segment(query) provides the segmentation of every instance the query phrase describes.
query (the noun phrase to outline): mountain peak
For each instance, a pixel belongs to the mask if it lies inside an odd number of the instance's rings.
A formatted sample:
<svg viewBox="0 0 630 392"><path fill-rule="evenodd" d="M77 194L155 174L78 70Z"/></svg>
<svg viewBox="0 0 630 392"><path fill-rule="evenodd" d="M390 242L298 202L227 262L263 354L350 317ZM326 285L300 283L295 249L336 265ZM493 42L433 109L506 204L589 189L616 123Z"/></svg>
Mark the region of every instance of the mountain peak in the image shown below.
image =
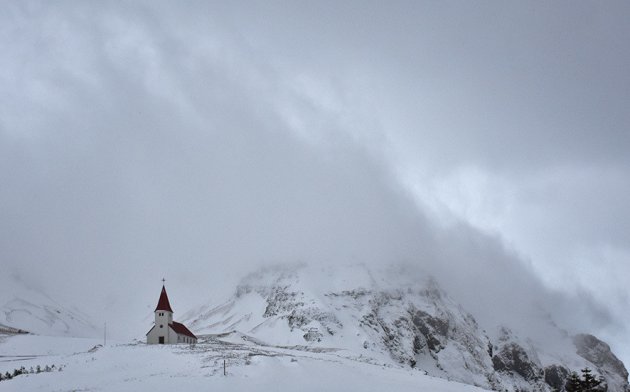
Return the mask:
<svg viewBox="0 0 630 392"><path fill-rule="evenodd" d="M563 381L570 372L588 366L607 379L610 391L624 391L628 384L626 368L614 361L610 349L588 338L576 338L575 345L565 333L549 323L544 317L537 321L557 330L554 334L562 341L549 352L544 344L526 336L520 336L506 326L497 326L491 336L480 327L476 319L443 290L436 279L413 268L402 266L377 268L364 265L316 267L301 264L268 267L249 274L238 285L233 296L221 305L211 308L207 306L188 313L186 321L199 334L221 334L238 332L246 338L268 345L342 349L367 361L417 369L431 375L492 389L533 389L549 391Z"/></svg>

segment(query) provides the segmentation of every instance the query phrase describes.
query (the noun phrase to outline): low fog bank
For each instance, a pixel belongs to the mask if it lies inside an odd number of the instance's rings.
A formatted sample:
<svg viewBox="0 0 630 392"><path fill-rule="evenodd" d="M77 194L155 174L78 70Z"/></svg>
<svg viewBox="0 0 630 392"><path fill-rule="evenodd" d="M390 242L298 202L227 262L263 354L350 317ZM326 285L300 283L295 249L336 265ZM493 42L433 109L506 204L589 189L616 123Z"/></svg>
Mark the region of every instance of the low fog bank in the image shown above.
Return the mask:
<svg viewBox="0 0 630 392"><path fill-rule="evenodd" d="M88 6L65 10L13 6L0 22L10 21L0 75L6 89L0 98L0 259L5 270L20 276L22 281L69 305L77 305L118 337L141 337L148 330L163 276L177 316L194 306L232 292L239 277L269 263L290 262L318 264L416 265L434 274L448 292L489 324L503 322L522 326L533 312L550 313L559 325L579 331L599 331L608 324L625 331L606 310L587 297L569 298L545 288L523 259L504 247L500 239L488 236L463 222L445 227L429 218L399 181L381 149L387 149L387 137L367 144L356 139L354 96L339 95L349 101L329 102L326 88L300 71L264 57L247 39L214 20L210 26L195 18L174 30L166 16L133 7L122 13L104 6L96 19ZM366 134L379 135L379 128L368 119L361 125Z"/></svg>

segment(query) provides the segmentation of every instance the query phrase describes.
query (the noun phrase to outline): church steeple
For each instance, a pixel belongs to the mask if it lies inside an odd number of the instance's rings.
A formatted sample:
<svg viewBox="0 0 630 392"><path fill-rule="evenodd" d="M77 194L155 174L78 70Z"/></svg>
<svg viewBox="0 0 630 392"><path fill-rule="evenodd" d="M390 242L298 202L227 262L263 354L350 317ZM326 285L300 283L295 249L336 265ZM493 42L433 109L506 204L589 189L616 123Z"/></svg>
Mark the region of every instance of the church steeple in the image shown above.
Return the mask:
<svg viewBox="0 0 630 392"><path fill-rule="evenodd" d="M162 278L163 284L159 300L154 312L155 318L155 324L151 330L146 335L148 344L165 344L188 343L193 344L197 342L197 337L183 324L173 321L173 311L164 284L165 280Z"/></svg>
<svg viewBox="0 0 630 392"><path fill-rule="evenodd" d="M164 284L162 288L162 289L157 306L156 307L155 311L161 310L163 311L167 311L172 313L173 311L170 305L169 301L165 288Z"/></svg>

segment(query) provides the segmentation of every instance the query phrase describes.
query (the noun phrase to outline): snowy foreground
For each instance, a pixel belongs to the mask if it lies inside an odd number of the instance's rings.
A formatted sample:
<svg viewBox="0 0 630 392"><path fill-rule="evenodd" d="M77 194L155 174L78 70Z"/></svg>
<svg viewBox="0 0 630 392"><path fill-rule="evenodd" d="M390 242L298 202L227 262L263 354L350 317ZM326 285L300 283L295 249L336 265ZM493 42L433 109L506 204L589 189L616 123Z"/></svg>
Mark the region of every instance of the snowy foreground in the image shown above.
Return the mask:
<svg viewBox="0 0 630 392"><path fill-rule="evenodd" d="M90 339L28 335L0 336L0 371L4 373L23 366L27 369L48 366L62 367L62 371L56 371L22 375L0 382L0 391L139 391L208 390L231 391L416 391L454 392L483 391L475 387L424 375L421 371L381 364L342 350L319 348L262 346L235 334L221 337L210 337L195 346L182 345L168 346L148 346L143 343L126 344L117 342L102 348L97 340ZM227 363L227 376L223 375L223 360Z"/></svg>

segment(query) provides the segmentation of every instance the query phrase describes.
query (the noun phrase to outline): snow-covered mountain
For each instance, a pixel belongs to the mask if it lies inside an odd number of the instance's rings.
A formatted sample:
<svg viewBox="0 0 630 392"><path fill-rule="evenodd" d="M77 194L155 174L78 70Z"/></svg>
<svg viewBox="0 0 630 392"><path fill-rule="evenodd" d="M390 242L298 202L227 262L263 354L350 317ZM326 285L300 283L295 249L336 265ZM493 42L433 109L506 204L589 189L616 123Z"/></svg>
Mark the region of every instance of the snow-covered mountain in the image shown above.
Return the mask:
<svg viewBox="0 0 630 392"><path fill-rule="evenodd" d="M94 336L97 332L95 327L90 321L88 316L81 311L70 306L65 306L55 301L42 291L32 287L21 280L19 276L4 276L0 286L0 328L6 332L24 331L42 335L48 335L81 337Z"/></svg>
<svg viewBox="0 0 630 392"><path fill-rule="evenodd" d="M515 390L544 391L561 390L569 373L588 366L606 379L609 391L628 391L628 373L622 362L618 360L607 345L591 335L571 336L544 317L532 321L538 332L538 337L524 336L505 326L484 329L471 314L447 295L432 277L418 275L403 268L373 270L364 266L334 267L283 266L260 270L244 278L231 298L219 306L206 305L185 314L182 320L198 334L214 334L241 333L243 339L266 345L281 347L307 346L316 349L334 348L343 350L360 361L415 369L430 375L495 390ZM540 330L545 331L545 338L540 337Z"/></svg>

